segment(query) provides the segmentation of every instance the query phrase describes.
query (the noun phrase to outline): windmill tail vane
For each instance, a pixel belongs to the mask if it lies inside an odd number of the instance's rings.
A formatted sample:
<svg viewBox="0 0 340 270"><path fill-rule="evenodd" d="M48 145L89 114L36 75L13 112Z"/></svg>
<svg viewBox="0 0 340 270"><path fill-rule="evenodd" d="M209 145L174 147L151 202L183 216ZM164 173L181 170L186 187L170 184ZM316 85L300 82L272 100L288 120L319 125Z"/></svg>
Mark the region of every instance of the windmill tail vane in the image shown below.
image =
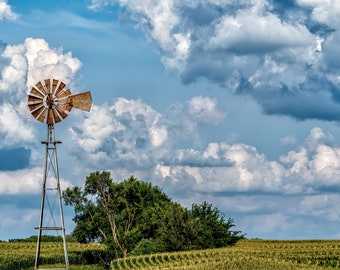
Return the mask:
<svg viewBox="0 0 340 270"><path fill-rule="evenodd" d="M65 88L66 84L61 81L54 79L45 79L45 80L37 82L31 89L28 95L28 106L30 111L34 118L43 123L50 124L54 124L60 122L67 117L72 108L75 108L86 111L90 111L92 104L92 99L90 91L72 95L71 89Z"/></svg>

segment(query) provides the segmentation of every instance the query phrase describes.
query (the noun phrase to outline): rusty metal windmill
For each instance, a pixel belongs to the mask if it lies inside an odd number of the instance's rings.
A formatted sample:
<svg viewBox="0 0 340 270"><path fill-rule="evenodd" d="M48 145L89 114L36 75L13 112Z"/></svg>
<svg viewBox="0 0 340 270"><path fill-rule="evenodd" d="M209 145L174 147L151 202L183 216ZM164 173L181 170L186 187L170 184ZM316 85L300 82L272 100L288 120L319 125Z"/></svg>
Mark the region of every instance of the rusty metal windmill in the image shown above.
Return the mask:
<svg viewBox="0 0 340 270"><path fill-rule="evenodd" d="M65 262L65 269L69 270L69 265L66 241L63 211L62 206L59 173L57 154L57 144L62 143L55 140L54 124L58 123L67 117L72 108L75 108L86 111L90 111L92 103L91 92L84 92L79 94L71 95L72 94L70 89L65 88L65 83L55 79L47 79L38 82L32 87L28 95L28 107L33 117L43 123L47 124L47 131L46 140L41 142L45 145L45 157L42 190L42 194L39 226L35 228L38 232L36 255L34 269L39 269L42 237L42 231L61 231L62 236ZM57 225L53 215L53 210L50 203L50 193L54 193L59 207L60 224ZM50 216L48 222L44 218L44 212L50 209Z"/></svg>

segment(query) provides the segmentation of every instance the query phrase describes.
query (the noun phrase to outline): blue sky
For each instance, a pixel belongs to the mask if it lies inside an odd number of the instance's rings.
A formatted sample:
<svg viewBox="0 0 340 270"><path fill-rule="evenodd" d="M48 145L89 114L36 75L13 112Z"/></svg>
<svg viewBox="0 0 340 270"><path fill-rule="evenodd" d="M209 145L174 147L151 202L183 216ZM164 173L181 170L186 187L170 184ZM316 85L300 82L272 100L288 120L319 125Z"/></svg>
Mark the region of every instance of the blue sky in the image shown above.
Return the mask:
<svg viewBox="0 0 340 270"><path fill-rule="evenodd" d="M339 238L340 211L338 207L340 184L340 66L338 62L340 5L335 1L310 0L272 1L260 0L162 0L22 1L0 0L0 142L0 240L36 235L34 229L38 224L44 155L44 148L39 142L45 138L46 127L32 117L27 108L27 92L37 81L52 77L62 80L76 93L91 90L94 104L90 113L73 110L70 116L56 126L56 137L64 143L58 147L59 166L62 186L83 185L87 174L97 170L109 170L116 182L126 179L131 175L159 186L175 200L187 207L205 200L212 203L235 221L237 228L251 237L270 239L294 239ZM72 209L65 208L66 232L73 230Z"/></svg>

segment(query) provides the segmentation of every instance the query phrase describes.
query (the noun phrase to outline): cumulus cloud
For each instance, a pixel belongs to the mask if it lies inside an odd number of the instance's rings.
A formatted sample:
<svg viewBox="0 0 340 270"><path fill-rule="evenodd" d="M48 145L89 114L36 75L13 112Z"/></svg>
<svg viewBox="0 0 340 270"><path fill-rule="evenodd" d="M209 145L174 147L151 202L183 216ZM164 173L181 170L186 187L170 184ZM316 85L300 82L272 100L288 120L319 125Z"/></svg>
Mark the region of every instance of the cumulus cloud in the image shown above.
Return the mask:
<svg viewBox="0 0 340 270"><path fill-rule="evenodd" d="M0 194L6 195L27 194L38 194L41 192L41 188L43 179L43 167L37 167L31 168L18 170L14 171L0 171ZM63 189L67 187L72 185L68 180L60 179L61 186ZM50 178L49 175L47 181L48 185L55 185L55 178Z"/></svg>
<svg viewBox="0 0 340 270"><path fill-rule="evenodd" d="M138 101L130 100L120 98L111 106L93 106L92 111L81 125L71 129L77 152L81 150L87 153L86 159L91 162L92 166L106 167L125 167L146 168L152 164L153 152L156 153L159 146L167 140L167 132L160 120L160 115L149 106ZM112 163L113 159L116 162Z"/></svg>
<svg viewBox="0 0 340 270"><path fill-rule="evenodd" d="M17 171L1 171L0 174L1 175L0 179L1 183L0 194L37 194L41 189L42 174L43 172L42 168L37 168L33 169L24 169Z"/></svg>
<svg viewBox="0 0 340 270"><path fill-rule="evenodd" d="M17 14L13 12L11 6L8 4L7 0L0 0L0 21L5 20L15 20L18 16Z"/></svg>
<svg viewBox="0 0 340 270"><path fill-rule="evenodd" d="M136 22L159 47L164 66L179 72L184 83L191 83L201 78L205 78L224 87L229 91L253 97L263 107L263 113L285 115L298 119L338 120L340 116L338 91L340 81L338 75L340 66L333 56L339 53L339 41L338 26L339 5L337 1L321 1L298 0L292 9L276 1L257 0L253 1L199 1L182 1L177 0L157 1L149 0L142 3L134 0L92 0L91 9L98 9L102 6L114 5L129 13L132 20Z"/></svg>
<svg viewBox="0 0 340 270"><path fill-rule="evenodd" d="M304 6L311 7L312 11L311 15L313 19L314 20L320 23L325 24L333 28L334 29L339 29L339 25L340 21L339 17L340 13L340 5L338 1L334 0L327 1L317 0L296 0L297 4Z"/></svg>
<svg viewBox="0 0 340 270"><path fill-rule="evenodd" d="M32 86L38 81L48 78L53 78L60 79L66 83L68 83L73 80L76 73L81 68L81 62L77 59L72 57L72 53L63 53L62 49L50 48L49 44L43 39L27 38L23 44L15 45L3 45L0 56L0 95L1 99L0 106L0 129L1 147L5 147L12 146L19 143L26 143L31 142L34 138L34 131L33 127L30 123L35 120L29 114L27 107L27 93Z"/></svg>
<svg viewBox="0 0 340 270"><path fill-rule="evenodd" d="M240 11L234 18L225 14L215 26L215 32L208 42L207 47L209 49L222 49L227 51L236 52L240 54L263 53L271 53L272 51L283 50L287 48L303 47L308 46L313 42L313 37L306 27L301 25L294 26L287 23L283 23L278 17L272 14L268 14L264 16L250 11ZM250 42L252 46L248 46Z"/></svg>
<svg viewBox="0 0 340 270"><path fill-rule="evenodd" d="M263 236L275 234L277 238L298 234L302 237L317 237L315 233L316 220L322 216L329 222L337 222L338 212L334 202L338 199L340 168L340 146L336 145L332 135L317 127L312 129L302 144L298 145L293 135L282 138L283 143L294 149L281 156L279 160L271 160L252 146L240 143L211 142L203 146L184 143L186 136L175 135L182 133L195 135L200 124L207 125L206 119L215 119L215 113L211 112L217 109L217 101L204 97L195 97L184 103L170 106L168 111L161 113L139 100L117 99L112 105L94 106L92 114L84 115L85 119L71 129L73 153L89 170L110 168L113 178L118 181L125 179L132 175L160 186L172 197L188 207L194 202L199 203L206 199L237 219L238 229L251 234L255 232ZM173 123L171 117L179 117L184 120ZM168 112L174 112L174 106L179 113L174 115ZM307 218L310 222L310 226L304 227ZM331 228L330 234L336 232L336 228ZM195 118L191 116L200 112L199 117ZM152 130L157 134L155 141Z"/></svg>
<svg viewBox="0 0 340 270"><path fill-rule="evenodd" d="M200 119L200 121L209 123L213 122L214 123L220 122L225 116L222 112L218 111L217 107L217 103L216 100L206 97L205 97L200 96L192 98L189 102L189 112L191 116L195 118Z"/></svg>
<svg viewBox="0 0 340 270"><path fill-rule="evenodd" d="M3 139L0 144L0 148L7 146L13 146L17 145L22 142L29 142L33 140L34 136L32 128L24 119L25 118L21 117L17 107L7 103L5 103L0 105L0 134L3 134Z"/></svg>
<svg viewBox="0 0 340 270"><path fill-rule="evenodd" d="M74 144L74 151L82 157L84 151L87 160L93 167L98 166L102 168L113 167L123 169L141 170L151 168L160 160L167 162L173 159L170 149L175 148L184 141L190 140L197 135L197 126L201 124L217 123L223 119L224 113L218 110L216 101L207 97L194 97L185 104L176 104L170 107L163 115L155 110L150 106L139 100L130 100L123 98L119 98L111 105L93 106L92 111L81 124L71 128Z"/></svg>
<svg viewBox="0 0 340 270"><path fill-rule="evenodd" d="M223 194L233 192L249 193L253 192L274 194L317 194L326 190L340 189L337 180L340 174L340 147L334 145L334 138L319 128L313 128L302 146L297 146L293 137L285 137L282 141L297 149L282 155L278 161L271 161L254 147L249 145L239 143L229 144L225 142L212 142L203 147L199 144L192 143L189 147L184 147L187 136L180 136L175 134L185 133L198 136L198 125L208 123L207 118L212 123L211 119L220 119L222 113L217 113L215 100L196 96L185 104L181 104L181 119L185 119L178 126L170 120L173 115L166 112L161 114L139 100L129 100L122 98L117 99L111 106L105 105L100 107L94 106L93 112L77 125L71 128L73 151L84 164L93 169L103 169L112 168L116 175L124 179L132 175L137 175L143 179L150 179L162 186L166 186L168 190L176 191L178 196L187 197L187 193L210 194ZM190 129L184 128L186 124ZM193 113L197 118L192 117Z"/></svg>

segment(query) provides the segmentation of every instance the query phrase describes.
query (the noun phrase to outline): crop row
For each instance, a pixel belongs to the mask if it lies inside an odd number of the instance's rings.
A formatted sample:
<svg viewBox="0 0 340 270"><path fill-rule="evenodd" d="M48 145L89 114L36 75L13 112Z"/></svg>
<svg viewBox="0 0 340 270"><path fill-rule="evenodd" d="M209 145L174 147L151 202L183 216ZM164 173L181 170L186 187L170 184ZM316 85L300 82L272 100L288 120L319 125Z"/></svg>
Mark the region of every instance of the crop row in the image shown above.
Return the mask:
<svg viewBox="0 0 340 270"><path fill-rule="evenodd" d="M206 250L155 254L140 256L133 256L122 259L111 261L111 270L132 269L142 269L149 270L153 269L166 270L208 270L219 269L238 270L249 269L256 270L307 269L311 270L324 269L340 269L340 240L324 241L285 241L241 240L234 247ZM0 270L23 269L32 269L35 257L36 243L0 243ZM104 256L105 246L97 244L90 244L68 243L68 255L71 266L78 265L84 265L97 264ZM42 247L41 258L41 264L45 264L49 265L54 264L63 263L64 257L62 243L44 243Z"/></svg>
<svg viewBox="0 0 340 270"><path fill-rule="evenodd" d="M155 254L144 256L129 257L124 259L116 260L111 263L111 268L119 270L124 269L191 269L203 269L207 270L212 269L240 269L238 270L247 269L259 270L266 269L270 270L289 269L322 269L327 268L340 269L340 241L272 241L250 240L244 240L239 242L236 246L229 248L184 252Z"/></svg>

